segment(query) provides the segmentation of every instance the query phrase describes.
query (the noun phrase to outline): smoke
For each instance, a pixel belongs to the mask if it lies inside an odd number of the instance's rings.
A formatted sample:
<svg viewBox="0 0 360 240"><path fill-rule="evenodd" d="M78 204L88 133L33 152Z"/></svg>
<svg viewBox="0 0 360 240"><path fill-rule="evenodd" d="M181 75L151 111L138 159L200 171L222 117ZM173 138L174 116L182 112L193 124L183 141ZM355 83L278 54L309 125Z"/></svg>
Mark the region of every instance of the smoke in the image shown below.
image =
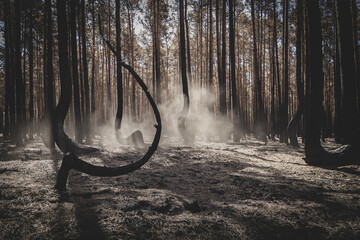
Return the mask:
<svg viewBox="0 0 360 240"><path fill-rule="evenodd" d="M185 122L185 127L187 132L195 136L195 143L199 141L219 141L219 135L229 134L232 130L232 124L230 118L221 118L216 110L215 112L209 112L209 106L214 106L214 96L205 89L190 90L190 106L189 113ZM140 130L146 144L150 144L154 137L156 130L154 126L156 122L154 115L150 108L150 112L138 122L133 121L130 116L124 114L120 130L115 130L115 115L109 116L109 122L104 125L97 125L93 122L91 129L96 133L95 139L101 139L101 143L105 146L110 147L119 147L119 137L126 138L133 134L135 131ZM174 94L169 99L158 106L161 115L162 125L162 133L160 145L165 142L173 141L178 142L183 142L183 135L179 132L178 125L178 121L184 102L182 94ZM133 144L130 142L124 144ZM144 104L148 104L146 101Z"/></svg>

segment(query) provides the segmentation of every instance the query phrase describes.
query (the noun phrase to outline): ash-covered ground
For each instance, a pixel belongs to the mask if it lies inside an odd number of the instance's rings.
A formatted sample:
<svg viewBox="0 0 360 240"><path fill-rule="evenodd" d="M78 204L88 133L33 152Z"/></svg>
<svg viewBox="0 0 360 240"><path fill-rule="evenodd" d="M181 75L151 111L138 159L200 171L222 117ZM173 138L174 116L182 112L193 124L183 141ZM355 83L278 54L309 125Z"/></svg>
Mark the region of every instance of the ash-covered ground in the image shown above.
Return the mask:
<svg viewBox="0 0 360 240"><path fill-rule="evenodd" d="M194 146L184 146L180 140L163 137L161 144L155 154L145 166L131 174L118 177L95 177L71 170L68 182L67 194L59 194L54 188L57 174L63 155L57 150L50 150L38 139L26 143L25 147L17 148L0 137L0 239L178 239L360 239L360 165L354 165L339 167L313 167L305 164L303 146L297 149L277 142L270 142L266 145L252 138L242 139L240 144L201 142L196 142ZM99 165L120 166L140 158L146 150L127 146L110 147L102 144L100 139L94 142L102 151L80 157L84 160ZM328 150L337 147L331 138L324 145Z"/></svg>

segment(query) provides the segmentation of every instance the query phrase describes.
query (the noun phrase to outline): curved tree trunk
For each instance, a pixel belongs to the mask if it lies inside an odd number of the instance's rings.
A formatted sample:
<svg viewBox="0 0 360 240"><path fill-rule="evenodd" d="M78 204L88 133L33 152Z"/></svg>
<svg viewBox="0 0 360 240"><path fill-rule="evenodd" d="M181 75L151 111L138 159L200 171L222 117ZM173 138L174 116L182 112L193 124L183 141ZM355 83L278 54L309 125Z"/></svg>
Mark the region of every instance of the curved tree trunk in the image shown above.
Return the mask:
<svg viewBox="0 0 360 240"><path fill-rule="evenodd" d="M153 109L156 119L157 125L154 125L156 129L156 133L152 143L148 150L143 157L133 163L124 166L112 168L108 167L103 167L97 166L87 163L79 158L75 155L70 153L65 155L60 169L58 175L57 182L55 188L59 190L65 190L66 186L67 178L70 170L74 169L87 174L95 176L109 176L107 177L124 175L132 172L138 169L148 161L156 150L160 140L162 126L161 123L161 119L159 111L144 82L133 69L132 67L121 61L121 65L131 73L142 89L146 95ZM105 39L103 35L102 36L107 45L113 53L117 56L119 55L111 45L110 42Z"/></svg>
<svg viewBox="0 0 360 240"><path fill-rule="evenodd" d="M66 6L65 1L57 0L58 29L59 53L59 61L60 75L61 89L60 98L55 110L54 114L53 123L53 133L55 141L60 150L65 153L69 152L75 154L82 154L97 151L96 148L84 146L77 143L73 141L69 138L65 132L63 127L65 118L68 112L72 97L72 89L69 69L68 58L68 42L67 44L68 33L66 11Z"/></svg>

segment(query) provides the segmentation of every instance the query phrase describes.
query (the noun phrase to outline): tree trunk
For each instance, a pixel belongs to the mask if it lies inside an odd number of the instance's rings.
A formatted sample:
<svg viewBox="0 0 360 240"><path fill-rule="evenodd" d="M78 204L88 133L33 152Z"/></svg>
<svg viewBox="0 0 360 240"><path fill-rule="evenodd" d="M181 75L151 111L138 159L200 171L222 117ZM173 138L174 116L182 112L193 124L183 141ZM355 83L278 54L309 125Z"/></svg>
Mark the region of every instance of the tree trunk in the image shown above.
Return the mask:
<svg viewBox="0 0 360 240"><path fill-rule="evenodd" d="M51 1L47 0L45 2L45 9L46 9L45 13L44 24L45 28L44 53L44 99L46 99L45 104L45 111L44 116L42 120L42 131L41 129L43 139L46 145L51 148L55 147L54 138L52 132L52 121L54 109L54 95L53 97L54 89L53 71L52 50L53 45L52 32L52 18Z"/></svg>
<svg viewBox="0 0 360 240"><path fill-rule="evenodd" d="M220 3L218 2L221 0L216 0L216 7L215 5L216 11L216 37L217 57L217 64L218 78L219 94L219 98L220 114L223 114L224 111L223 108L224 103L223 98L223 92L226 91L221 88L223 88L222 84L220 84L222 81L222 74L221 55L220 36L220 11L219 7Z"/></svg>
<svg viewBox="0 0 360 240"><path fill-rule="evenodd" d="M187 64L188 69L187 74L188 72L189 85L193 84L192 83L192 78L191 63L190 46L190 33L188 21L187 14L187 0L185 0L185 13L184 20L185 18L186 35L186 40L187 48L186 46L187 52L187 60L188 66Z"/></svg>
<svg viewBox="0 0 360 240"><path fill-rule="evenodd" d="M194 135L189 134L190 132L186 129L185 124L186 119L189 111L190 103L189 95L188 90L188 85L186 71L186 54L185 39L184 16L184 0L180 0L179 2L180 20L180 55L181 71L182 85L183 95L184 101L183 108L178 119L178 127L179 131L183 138L186 143L192 143L194 139L193 140Z"/></svg>
<svg viewBox="0 0 360 240"><path fill-rule="evenodd" d="M84 128L86 139L86 143L91 143L90 130L90 122L89 124L90 118L90 102L89 91L88 70L87 53L86 38L87 40L86 31L86 27L85 20L86 22L85 13L85 1L81 0L81 11L82 9L81 15L82 21L81 19L82 25L82 42L83 58L82 56L83 63L84 77L85 97L85 109L84 124Z"/></svg>
<svg viewBox="0 0 360 240"><path fill-rule="evenodd" d="M283 64L283 77L284 81L283 88L283 96L284 98L282 103L281 112L281 125L280 142L284 143L288 143L287 124L288 126L288 97L289 99L288 92L289 85L288 56L288 7L289 3L288 0L284 0L283 3L284 18L283 25L283 39L284 41Z"/></svg>
<svg viewBox="0 0 360 240"><path fill-rule="evenodd" d="M121 31L120 10L120 0L116 0L116 50L118 53L117 57L116 55L117 69L117 111L115 121L115 129L120 129L121 127L123 112L123 90L122 75L121 60L122 62L121 55Z"/></svg>
<svg viewBox="0 0 360 240"><path fill-rule="evenodd" d="M340 55L340 65L342 88L342 100L341 100L343 135L343 144L352 144L356 139L356 132L358 125L356 121L357 111L356 104L356 68L354 58L354 51L352 23L350 4L350 0L336 0L336 6L338 30L338 40Z"/></svg>
<svg viewBox="0 0 360 240"><path fill-rule="evenodd" d="M71 46L72 68L72 77L74 93L74 102L75 124L75 140L80 143L82 142L82 126L81 122L80 103L80 93L79 86L78 67L77 50L76 17L76 7L77 3L76 0L72 0L70 1L71 5L70 20L71 32Z"/></svg>
<svg viewBox="0 0 360 240"><path fill-rule="evenodd" d="M155 42L155 62L156 90L156 99L158 104L161 104L161 71L160 66L161 62L160 60L161 56L160 49L161 45L160 36L160 0L155 0L155 11L156 13L154 17L155 19L155 37L156 35Z"/></svg>
<svg viewBox="0 0 360 240"><path fill-rule="evenodd" d="M297 0L296 5L297 22L296 35L296 80L297 86L298 104L299 102L297 111L292 119L289 124L288 129L288 135L290 140L290 144L295 147L299 146L297 141L296 130L298 123L300 122L301 116L304 110L304 90L302 78L302 50L301 45L302 47L303 19L303 0Z"/></svg>
<svg viewBox="0 0 360 240"><path fill-rule="evenodd" d="M278 120L280 119L282 104L282 99L280 79L279 59L278 53L277 36L277 26L276 28L277 23L276 4L276 0L273 0L273 9L274 15L273 24L274 41L275 51L276 69L277 82L278 98ZM278 121L277 132L279 132L279 123Z"/></svg>
<svg viewBox="0 0 360 240"><path fill-rule="evenodd" d="M33 63L34 56L33 45L33 0L30 0L29 5L30 17L29 22L30 20L28 46L29 47L28 52L29 50L29 139L31 140L33 139L34 111L34 90L33 75L34 77L33 70L34 70Z"/></svg>
<svg viewBox="0 0 360 240"><path fill-rule="evenodd" d="M213 0L210 0L209 7L209 25L210 23L209 32L209 74L208 95L207 101L210 114L213 114L214 110L213 95L213 32L212 11L212 4Z"/></svg>
<svg viewBox="0 0 360 240"><path fill-rule="evenodd" d="M222 7L222 47L221 62L222 60L221 67L221 77L219 82L219 86L220 106L220 112L222 117L226 117L227 116L226 95L226 65L227 67L226 60L226 0L223 0ZM223 139L226 136L222 136Z"/></svg>
<svg viewBox="0 0 360 240"><path fill-rule="evenodd" d="M306 9L308 25L308 31L307 35L309 50L307 54L310 54L307 68L309 68L310 77L309 77L307 86L310 90L307 90L305 115L306 119L305 160L309 165L342 165L352 163L358 161L360 142L354 142L354 145L345 145L329 153L324 150L320 144L320 135L322 107L323 82L322 53L321 17L318 0L306 0ZM343 0L339 0L337 3L337 11L345 10L339 6ZM356 115L352 115L352 119L356 119ZM342 23L340 19L339 30Z"/></svg>
<svg viewBox="0 0 360 240"><path fill-rule="evenodd" d="M275 35L276 29L275 22L275 18L273 22L273 27L275 30L272 34L273 40L272 38L271 55L271 63L270 61L272 75L271 76L272 80L271 87L271 105L270 122L270 126L271 130L270 132L272 141L273 140L275 140L276 130L276 124L275 105L275 89L276 75L276 71L275 52L275 46L276 40ZM273 12L274 17L275 16L275 12Z"/></svg>
<svg viewBox="0 0 360 240"><path fill-rule="evenodd" d="M20 46L21 40L21 30L20 28L21 16L20 12L21 4L20 0L15 0L15 17L14 36L15 60L14 66L16 70L15 72L16 86L16 146L23 146L23 138L22 134L23 130L23 103L22 105L23 99L23 89L21 59L21 50Z"/></svg>
<svg viewBox="0 0 360 240"><path fill-rule="evenodd" d="M12 126L13 122L12 115L12 108L14 104L13 80L12 76L11 55L11 47L12 49L11 40L11 25L10 4L10 0L5 0L4 8L5 32L4 31L5 39L5 122L4 137L8 137L12 135L12 131L13 127ZM8 115L10 111L10 116Z"/></svg>
<svg viewBox="0 0 360 240"><path fill-rule="evenodd" d="M360 120L360 61L359 56L358 37L358 33L357 35L358 27L358 11L356 3L356 0L351 0L351 10L353 29L353 38L354 52L354 56L356 71L357 92L357 98L358 110L357 108L358 114L358 123Z"/></svg>
<svg viewBox="0 0 360 240"><path fill-rule="evenodd" d="M252 20L253 42L253 50L254 72L255 93L256 101L255 124L255 131L256 135L260 137L260 139L264 141L265 142L267 141L266 136L266 125L267 127L266 119L266 115L265 115L263 103L261 89L262 89L261 84L260 78L258 57L257 48L257 41L255 23L255 17L254 0L251 0L251 16Z"/></svg>
<svg viewBox="0 0 360 240"><path fill-rule="evenodd" d="M95 121L96 116L95 115L96 104L95 101L95 51L96 47L95 42L95 7L94 2L96 1L92 1L92 6L93 10L92 15L92 60L91 79L91 116L93 121ZM93 132L94 131L90 132L93 133Z"/></svg>
<svg viewBox="0 0 360 240"><path fill-rule="evenodd" d="M96 148L88 147L83 146L72 141L67 135L64 131L63 127L65 118L69 109L70 104L72 100L72 91L70 73L69 67L68 48L68 41L67 43L68 35L66 5L65 1L57 0L57 17L58 27L59 61L61 92L60 97L54 113L53 124L53 132L56 143L60 150L65 153L70 152L76 154L82 154L92 152L98 150Z"/></svg>
<svg viewBox="0 0 360 240"><path fill-rule="evenodd" d="M239 117L238 101L237 96L236 75L235 70L236 66L235 65L235 46L234 21L233 0L229 0L229 44L230 58L231 76L232 98L233 128L233 141L235 142L239 142L240 138L239 125L240 124Z"/></svg>

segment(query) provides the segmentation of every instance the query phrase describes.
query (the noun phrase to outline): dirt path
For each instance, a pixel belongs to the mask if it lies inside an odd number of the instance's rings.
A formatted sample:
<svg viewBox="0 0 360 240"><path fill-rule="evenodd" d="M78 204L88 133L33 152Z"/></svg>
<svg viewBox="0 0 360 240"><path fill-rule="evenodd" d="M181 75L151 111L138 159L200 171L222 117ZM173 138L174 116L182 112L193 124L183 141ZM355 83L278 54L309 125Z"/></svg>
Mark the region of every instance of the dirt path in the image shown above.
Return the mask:
<svg viewBox="0 0 360 240"><path fill-rule="evenodd" d="M360 239L360 166L356 165L336 168L323 168L307 166L303 160L303 148L295 149L276 142L271 142L266 146L254 139L244 140L238 145L215 143L198 143L191 147L179 147L180 143L170 139L165 139L151 160L141 169L129 175L112 178L93 177L74 171L69 174L68 195L59 195L54 189L57 171L61 165L62 155L58 150L50 151L38 139L21 148L16 148L0 139L0 239L212 239ZM114 148L103 146L103 151L82 158L87 161L101 165L114 166L123 165L141 156L146 150L128 147ZM335 148L330 139L325 146L329 148Z"/></svg>

